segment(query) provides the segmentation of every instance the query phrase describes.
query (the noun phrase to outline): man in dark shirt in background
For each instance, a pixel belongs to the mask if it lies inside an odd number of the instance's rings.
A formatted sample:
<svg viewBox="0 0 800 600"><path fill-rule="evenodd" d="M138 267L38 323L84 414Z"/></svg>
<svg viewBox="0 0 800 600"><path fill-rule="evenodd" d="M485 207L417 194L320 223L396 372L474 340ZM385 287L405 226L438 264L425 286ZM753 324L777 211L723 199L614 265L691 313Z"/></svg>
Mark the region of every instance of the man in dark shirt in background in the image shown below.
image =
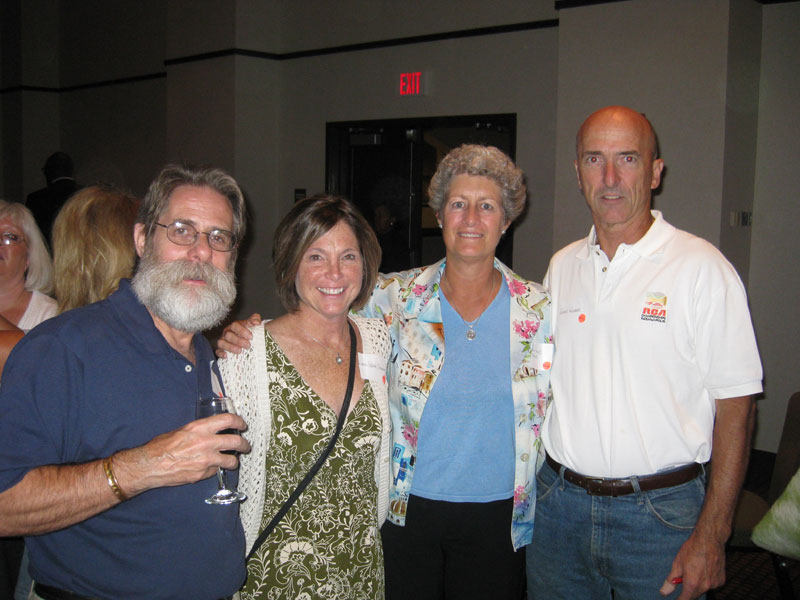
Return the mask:
<svg viewBox="0 0 800 600"><path fill-rule="evenodd" d="M30 209L43 236L52 249L52 243L51 233L53 223L58 213L69 197L79 189L73 176L73 162L68 154L58 151L48 157L42 170L47 182L47 186L28 195L25 204Z"/></svg>

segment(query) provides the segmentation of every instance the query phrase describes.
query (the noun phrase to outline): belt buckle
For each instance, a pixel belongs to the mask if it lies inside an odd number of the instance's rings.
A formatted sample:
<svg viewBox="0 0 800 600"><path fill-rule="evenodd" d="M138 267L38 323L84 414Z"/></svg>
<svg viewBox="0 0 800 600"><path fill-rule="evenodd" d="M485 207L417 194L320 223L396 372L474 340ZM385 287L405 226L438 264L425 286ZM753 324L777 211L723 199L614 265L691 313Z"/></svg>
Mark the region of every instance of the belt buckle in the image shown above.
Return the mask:
<svg viewBox="0 0 800 600"><path fill-rule="evenodd" d="M602 478L585 478L585 484L584 488L588 495L604 495L602 489L605 480Z"/></svg>

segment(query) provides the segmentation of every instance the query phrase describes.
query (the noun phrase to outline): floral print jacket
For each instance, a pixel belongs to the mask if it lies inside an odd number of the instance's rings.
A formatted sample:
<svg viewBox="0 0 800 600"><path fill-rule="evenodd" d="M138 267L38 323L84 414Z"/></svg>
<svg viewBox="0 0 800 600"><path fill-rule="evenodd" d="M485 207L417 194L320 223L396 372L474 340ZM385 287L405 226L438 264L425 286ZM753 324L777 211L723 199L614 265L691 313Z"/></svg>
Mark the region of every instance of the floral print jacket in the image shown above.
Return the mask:
<svg viewBox="0 0 800 600"><path fill-rule="evenodd" d="M441 370L445 356L440 299L440 281L445 265L444 260L430 266L380 276L371 298L360 314L383 318L389 328L393 346L388 368L390 412L393 426L392 441L392 476L388 519L395 524L404 525L408 499L413 477L417 451L417 434L425 404ZM512 542L517 549L531 542L533 530L537 458L541 450L540 427L550 395L550 369L553 353L551 330L551 301L541 285L521 278L496 259L494 265L502 274L510 292L510 369L515 419L515 457L514 507L511 525Z"/></svg>

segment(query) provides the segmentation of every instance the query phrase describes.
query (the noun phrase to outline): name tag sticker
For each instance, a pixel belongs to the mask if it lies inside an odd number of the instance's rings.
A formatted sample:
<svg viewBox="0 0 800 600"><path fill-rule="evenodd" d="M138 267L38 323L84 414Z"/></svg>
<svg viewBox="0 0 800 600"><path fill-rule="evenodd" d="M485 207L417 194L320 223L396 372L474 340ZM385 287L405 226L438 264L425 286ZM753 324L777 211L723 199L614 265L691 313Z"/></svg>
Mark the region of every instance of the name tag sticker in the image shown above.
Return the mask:
<svg viewBox="0 0 800 600"><path fill-rule="evenodd" d="M362 378L373 381L383 382L385 375L386 363L386 359L374 354L368 354L358 353L358 360L359 370Z"/></svg>
<svg viewBox="0 0 800 600"><path fill-rule="evenodd" d="M538 344L534 344L533 349L533 359L534 365L537 370L542 370L546 371L551 369L554 351L554 344L550 343Z"/></svg>

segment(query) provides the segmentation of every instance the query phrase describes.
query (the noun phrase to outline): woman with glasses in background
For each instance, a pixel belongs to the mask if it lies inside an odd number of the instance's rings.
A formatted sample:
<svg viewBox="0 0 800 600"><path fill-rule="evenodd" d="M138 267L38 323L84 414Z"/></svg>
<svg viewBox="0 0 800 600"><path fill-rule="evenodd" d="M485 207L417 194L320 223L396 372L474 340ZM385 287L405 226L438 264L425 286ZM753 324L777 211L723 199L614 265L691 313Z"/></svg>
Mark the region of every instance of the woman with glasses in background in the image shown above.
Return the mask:
<svg viewBox="0 0 800 600"><path fill-rule="evenodd" d="M0 200L0 275L0 316L16 328L26 332L42 321L55 315L57 310L57 302L48 296L53 287L53 267L46 245L30 211L21 204Z"/></svg>
<svg viewBox="0 0 800 600"><path fill-rule="evenodd" d="M47 247L30 210L23 205L0 200L0 375L10 352L25 333L43 321L57 314L57 302L48 295L53 289L53 266ZM18 576L24 544L21 538L0 538L0 557L6 577L0 577L0 597L12 599ZM29 583L23 583L22 588L29 588Z"/></svg>

